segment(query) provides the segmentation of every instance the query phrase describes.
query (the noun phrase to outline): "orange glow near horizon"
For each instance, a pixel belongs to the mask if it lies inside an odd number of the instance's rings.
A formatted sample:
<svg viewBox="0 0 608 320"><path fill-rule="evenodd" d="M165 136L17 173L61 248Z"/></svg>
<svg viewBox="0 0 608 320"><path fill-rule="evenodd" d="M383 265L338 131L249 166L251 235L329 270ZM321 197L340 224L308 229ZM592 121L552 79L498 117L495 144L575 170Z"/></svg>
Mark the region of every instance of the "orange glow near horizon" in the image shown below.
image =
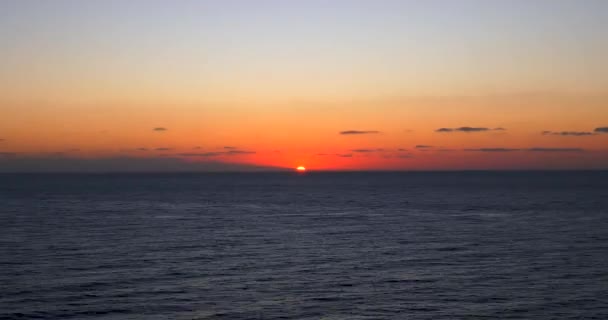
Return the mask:
<svg viewBox="0 0 608 320"><path fill-rule="evenodd" d="M60 165L64 167L100 160L99 167L118 168L158 167L219 168L254 170L291 170L302 164L317 170L572 169L608 168L608 60L604 59L607 46L608 2L568 2L573 10L556 10L553 1L507 3L480 1L473 8L449 2L420 4L406 1L346 1L324 6L314 1L268 2L264 6L241 0L237 6L219 1L181 2L146 2L146 11L125 2L45 2L24 0L0 2L0 21L7 21L0 71L0 172L28 164L33 168Z"/></svg>

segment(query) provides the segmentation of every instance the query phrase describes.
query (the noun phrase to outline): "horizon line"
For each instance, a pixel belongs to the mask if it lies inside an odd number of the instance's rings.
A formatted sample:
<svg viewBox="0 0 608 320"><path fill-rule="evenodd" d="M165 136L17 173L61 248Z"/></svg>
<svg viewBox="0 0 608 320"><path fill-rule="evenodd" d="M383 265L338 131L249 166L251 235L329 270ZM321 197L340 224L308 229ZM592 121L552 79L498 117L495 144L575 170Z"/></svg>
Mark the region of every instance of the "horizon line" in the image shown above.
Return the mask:
<svg viewBox="0 0 608 320"><path fill-rule="evenodd" d="M468 173L481 173L486 172L490 173L497 172L587 172L608 172L608 168L600 169L453 169L415 170L370 169L364 170L338 170L334 169L328 170L315 170L309 169L304 173L289 169L279 170L237 171L239 170L219 171L17 171L13 172L7 171L0 171L0 175L17 175L21 174L26 175L62 174L71 175L96 175L131 174L135 175L152 174L266 174L270 173L277 174L291 174L304 175L318 173Z"/></svg>

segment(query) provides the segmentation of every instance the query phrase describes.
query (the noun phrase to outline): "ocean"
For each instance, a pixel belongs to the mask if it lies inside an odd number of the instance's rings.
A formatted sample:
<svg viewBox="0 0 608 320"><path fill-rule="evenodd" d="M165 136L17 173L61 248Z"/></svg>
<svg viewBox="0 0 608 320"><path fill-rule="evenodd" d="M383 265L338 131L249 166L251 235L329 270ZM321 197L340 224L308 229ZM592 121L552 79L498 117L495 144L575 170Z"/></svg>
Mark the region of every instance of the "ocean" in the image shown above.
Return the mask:
<svg viewBox="0 0 608 320"><path fill-rule="evenodd" d="M608 319L608 172L366 172L133 174L0 174L0 319Z"/></svg>

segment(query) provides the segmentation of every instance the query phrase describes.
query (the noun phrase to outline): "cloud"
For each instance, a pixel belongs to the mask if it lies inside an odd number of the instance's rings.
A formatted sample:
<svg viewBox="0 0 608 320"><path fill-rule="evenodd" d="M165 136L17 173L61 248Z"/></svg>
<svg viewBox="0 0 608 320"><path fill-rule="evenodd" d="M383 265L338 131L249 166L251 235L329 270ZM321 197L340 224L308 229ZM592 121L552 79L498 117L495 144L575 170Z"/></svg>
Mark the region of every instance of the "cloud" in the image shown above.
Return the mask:
<svg viewBox="0 0 608 320"><path fill-rule="evenodd" d="M17 153L13 152L0 152L0 157L13 157L17 155Z"/></svg>
<svg viewBox="0 0 608 320"><path fill-rule="evenodd" d="M598 127L600 128L596 128L594 131L594 132L599 133L608 133L608 127Z"/></svg>
<svg viewBox="0 0 608 320"><path fill-rule="evenodd" d="M468 132L477 132L490 131L491 129L480 127L462 127L456 129L457 131ZM504 132L504 129L503 130Z"/></svg>
<svg viewBox="0 0 608 320"><path fill-rule="evenodd" d="M415 157L411 154L399 154L394 156L397 158L404 159L410 159Z"/></svg>
<svg viewBox="0 0 608 320"><path fill-rule="evenodd" d="M494 152L498 153L511 152L523 151L532 152L584 152L585 150L581 148L559 148L537 147L525 149L513 148L481 148L467 149L463 149L463 151L468 152L486 152L490 153Z"/></svg>
<svg viewBox="0 0 608 320"><path fill-rule="evenodd" d="M463 126L465 127L451 128L440 128L435 130L435 132L444 133L457 132L461 132L470 133L477 132L498 131L504 131L507 129L501 127L492 129L491 128L481 127L475 127Z"/></svg>
<svg viewBox="0 0 608 320"><path fill-rule="evenodd" d="M154 149L157 151L168 151L172 150L172 148L162 147Z"/></svg>
<svg viewBox="0 0 608 320"><path fill-rule="evenodd" d="M238 155L249 154L253 154L257 153L255 151L239 150L229 150L231 151L224 152L224 154L231 155Z"/></svg>
<svg viewBox="0 0 608 320"><path fill-rule="evenodd" d="M375 149L356 149L350 150L351 152L360 153L364 153L381 152L385 150L381 148L377 148Z"/></svg>
<svg viewBox="0 0 608 320"><path fill-rule="evenodd" d="M397 149L398 152L405 152L409 150L402 148Z"/></svg>
<svg viewBox="0 0 608 320"><path fill-rule="evenodd" d="M464 149L464 151L469 152L508 152L519 151L522 149L506 148L480 148L476 149Z"/></svg>
<svg viewBox="0 0 608 320"><path fill-rule="evenodd" d="M417 145L416 144L415 149L430 149L435 147L428 145L427 145Z"/></svg>
<svg viewBox="0 0 608 320"><path fill-rule="evenodd" d="M237 147L231 146L224 146L223 149L232 150L237 149Z"/></svg>
<svg viewBox="0 0 608 320"><path fill-rule="evenodd" d="M6 140L4 139L0 139L0 142L4 142Z"/></svg>
<svg viewBox="0 0 608 320"><path fill-rule="evenodd" d="M223 154L223 152L206 152L204 153L183 153L177 154L177 156L188 157L211 157L218 156Z"/></svg>
<svg viewBox="0 0 608 320"><path fill-rule="evenodd" d="M195 150L199 150L202 148L200 146L196 146L192 148Z"/></svg>
<svg viewBox="0 0 608 320"><path fill-rule="evenodd" d="M341 135L354 135L371 134L378 134L381 132L374 130L361 131L359 130L348 130L346 131L342 131L338 133Z"/></svg>
<svg viewBox="0 0 608 320"><path fill-rule="evenodd" d="M594 135L597 133L582 131L564 131L558 132L548 131L544 131L540 134L545 135L565 136L589 136Z"/></svg>
<svg viewBox="0 0 608 320"><path fill-rule="evenodd" d="M228 156L232 156L249 154L253 154L257 153L255 151L239 150L231 150L227 151L206 152L202 153L182 153L176 154L177 156L186 157L213 157L225 155Z"/></svg>
<svg viewBox="0 0 608 320"><path fill-rule="evenodd" d="M155 127L157 128L153 128L152 130L158 132L163 132L168 130L167 128L161 127Z"/></svg>
<svg viewBox="0 0 608 320"><path fill-rule="evenodd" d="M152 158L130 157L90 158L55 157L44 156L40 157L15 155L8 157L0 157L0 172L89 172L93 173L114 172L227 172L276 171L280 171L293 170L285 168L237 163L230 163L218 161L190 161L173 157L158 157Z"/></svg>
<svg viewBox="0 0 608 320"><path fill-rule="evenodd" d="M551 148L539 147L535 147L533 148L525 149L525 151L532 152L584 152L585 150L581 148Z"/></svg>
<svg viewBox="0 0 608 320"><path fill-rule="evenodd" d="M402 152L406 150L404 149L397 149L397 151L396 152L392 152L387 154L383 154L382 157L386 159L390 159L394 158L399 159L407 159L414 158L414 155L410 153L404 153Z"/></svg>
<svg viewBox="0 0 608 320"><path fill-rule="evenodd" d="M140 147L142 148L138 148L135 150L140 151L149 151L149 149L148 148Z"/></svg>
<svg viewBox="0 0 608 320"><path fill-rule="evenodd" d="M353 157L353 154L349 153L347 154L332 154L322 153L318 153L317 156L333 156L345 158L349 158Z"/></svg>

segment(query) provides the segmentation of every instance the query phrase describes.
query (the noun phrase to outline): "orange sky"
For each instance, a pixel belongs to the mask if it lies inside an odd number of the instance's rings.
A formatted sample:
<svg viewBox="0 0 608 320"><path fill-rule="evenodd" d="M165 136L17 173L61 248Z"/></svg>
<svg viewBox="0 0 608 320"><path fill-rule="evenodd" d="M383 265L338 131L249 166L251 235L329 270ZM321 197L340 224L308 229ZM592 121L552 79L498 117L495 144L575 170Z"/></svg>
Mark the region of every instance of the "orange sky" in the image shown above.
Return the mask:
<svg viewBox="0 0 608 320"><path fill-rule="evenodd" d="M223 162L292 168L300 165L319 170L374 170L608 168L608 133L595 129L608 127L608 46L606 2L575 2L539 1L534 7L524 0L509 6L469 0L461 6L407 3L395 1L341 2L327 8L316 2L293 4L271 1L258 6L236 1L231 6L219 1L168 3L120 2L89 4L58 1L51 7L36 1L8 1L0 4L0 36L4 39L0 59L0 170L23 159L38 159L41 167L46 160L128 158L135 162L161 158L187 162ZM441 128L487 128L473 132L436 132ZM343 131L376 131L364 134L339 134Z"/></svg>

